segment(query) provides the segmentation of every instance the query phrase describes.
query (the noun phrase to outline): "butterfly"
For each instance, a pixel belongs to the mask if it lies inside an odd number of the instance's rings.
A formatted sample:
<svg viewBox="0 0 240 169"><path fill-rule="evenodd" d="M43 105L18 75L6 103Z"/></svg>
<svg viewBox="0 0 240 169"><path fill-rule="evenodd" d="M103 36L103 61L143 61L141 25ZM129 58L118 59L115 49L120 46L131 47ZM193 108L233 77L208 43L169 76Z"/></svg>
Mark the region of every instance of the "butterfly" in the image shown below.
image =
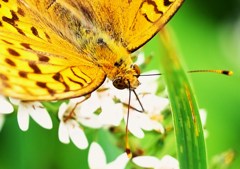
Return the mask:
<svg viewBox="0 0 240 169"><path fill-rule="evenodd" d="M33 101L46 101L72 98L89 94L98 88L104 81L106 77L113 81L113 85L119 89L129 88L131 90L137 88L139 84L138 77L140 73L139 67L133 64L131 54L146 43L166 24L179 8L184 0L123 0L119 1L113 0L44 0L40 1L36 0L1 0L0 6L0 93L4 95L24 100Z"/></svg>

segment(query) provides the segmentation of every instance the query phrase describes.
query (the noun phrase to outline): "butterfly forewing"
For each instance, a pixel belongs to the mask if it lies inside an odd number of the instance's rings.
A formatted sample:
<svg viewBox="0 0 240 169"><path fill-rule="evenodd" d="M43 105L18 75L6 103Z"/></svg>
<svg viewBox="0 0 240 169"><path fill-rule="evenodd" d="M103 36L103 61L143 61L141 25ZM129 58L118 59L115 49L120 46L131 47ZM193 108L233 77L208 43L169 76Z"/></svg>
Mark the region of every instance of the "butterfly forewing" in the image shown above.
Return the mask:
<svg viewBox="0 0 240 169"><path fill-rule="evenodd" d="M96 29L106 33L110 37L114 39L116 43L121 43L128 51L133 52L144 44L154 36L170 19L175 13L182 4L184 0L123 0L119 1L113 0L94 0L90 1L60 0L58 2L67 6L77 15L82 18L83 22L90 27L95 27Z"/></svg>
<svg viewBox="0 0 240 169"><path fill-rule="evenodd" d="M8 1L1 1L0 10L0 92L5 95L25 100L52 100L69 98L87 94L96 89L105 80L105 74L96 65L91 62L71 44L62 38L55 32L44 24L40 18L32 16L33 14L22 2L14 0L10 0Z"/></svg>

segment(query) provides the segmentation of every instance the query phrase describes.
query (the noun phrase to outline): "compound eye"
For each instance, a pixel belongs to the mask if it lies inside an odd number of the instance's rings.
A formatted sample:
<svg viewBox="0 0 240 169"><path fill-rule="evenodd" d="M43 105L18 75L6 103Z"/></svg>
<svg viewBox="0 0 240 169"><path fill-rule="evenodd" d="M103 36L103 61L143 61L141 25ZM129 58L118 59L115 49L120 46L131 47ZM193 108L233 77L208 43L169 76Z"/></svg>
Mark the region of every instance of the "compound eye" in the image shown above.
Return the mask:
<svg viewBox="0 0 240 169"><path fill-rule="evenodd" d="M116 86L116 88L121 90L127 88L128 87L124 82L124 81L121 77L117 77L117 78L113 80L113 84L115 88Z"/></svg>

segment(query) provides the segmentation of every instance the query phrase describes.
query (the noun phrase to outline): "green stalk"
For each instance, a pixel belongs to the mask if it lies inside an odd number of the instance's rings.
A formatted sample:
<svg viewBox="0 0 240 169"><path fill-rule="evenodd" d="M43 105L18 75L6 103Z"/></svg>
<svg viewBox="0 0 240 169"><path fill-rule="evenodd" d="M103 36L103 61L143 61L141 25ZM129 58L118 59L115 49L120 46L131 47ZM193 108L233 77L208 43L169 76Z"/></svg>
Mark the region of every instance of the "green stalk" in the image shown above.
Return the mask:
<svg viewBox="0 0 240 169"><path fill-rule="evenodd" d="M169 98L171 103L171 107L173 115L173 119L175 132L177 147L177 153L180 166L181 169L207 169L206 151L203 130L201 123L198 106L196 101L188 79L175 50L176 50L174 46L170 40L168 33L164 29L160 34L163 45L165 49L166 54L161 56L161 67L168 90Z"/></svg>

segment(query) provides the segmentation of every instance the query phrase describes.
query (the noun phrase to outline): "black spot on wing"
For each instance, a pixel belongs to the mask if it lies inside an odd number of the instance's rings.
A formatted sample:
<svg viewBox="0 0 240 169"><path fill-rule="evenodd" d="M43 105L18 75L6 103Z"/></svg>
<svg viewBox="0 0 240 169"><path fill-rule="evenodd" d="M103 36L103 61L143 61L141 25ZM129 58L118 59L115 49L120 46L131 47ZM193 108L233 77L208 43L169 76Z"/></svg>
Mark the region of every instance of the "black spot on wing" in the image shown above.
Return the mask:
<svg viewBox="0 0 240 169"><path fill-rule="evenodd" d="M164 6L168 6L172 4L174 2L172 2L168 0L164 0Z"/></svg>
<svg viewBox="0 0 240 169"><path fill-rule="evenodd" d="M27 78L27 72L22 71L18 71L20 72L18 73L20 77Z"/></svg>
<svg viewBox="0 0 240 169"><path fill-rule="evenodd" d="M33 35L39 38L40 38L38 31L35 27L32 26L31 29Z"/></svg>
<svg viewBox="0 0 240 169"><path fill-rule="evenodd" d="M46 88L47 86L45 82L36 82L36 85L42 88Z"/></svg>
<svg viewBox="0 0 240 169"><path fill-rule="evenodd" d="M9 65L15 67L16 65L11 59L7 58L6 57L5 62Z"/></svg>
<svg viewBox="0 0 240 169"><path fill-rule="evenodd" d="M31 45L27 43L21 43L20 45L24 47L26 49L33 49L29 46Z"/></svg>
<svg viewBox="0 0 240 169"><path fill-rule="evenodd" d="M36 85L47 90L49 94L53 96L55 93L55 91L53 89L49 88L45 82L36 82Z"/></svg>
<svg viewBox="0 0 240 169"><path fill-rule="evenodd" d="M82 88L84 86L83 83L79 82L80 81L73 80L73 79L68 77L68 80L72 82L81 86Z"/></svg>
<svg viewBox="0 0 240 169"><path fill-rule="evenodd" d="M39 59L39 61L46 62L48 62L50 60L49 57L45 56L46 55L37 54L37 55Z"/></svg>
<svg viewBox="0 0 240 169"><path fill-rule="evenodd" d="M21 55L15 50L10 48L7 49L7 50L10 55L18 57L19 56Z"/></svg>
<svg viewBox="0 0 240 169"><path fill-rule="evenodd" d="M9 42L10 41L4 40L2 39L3 42L10 45L13 45L13 43Z"/></svg>
<svg viewBox="0 0 240 169"><path fill-rule="evenodd" d="M17 21L19 21L19 17L17 15L15 11L11 10L10 11L12 16L13 17L9 18L5 16L2 16L2 21L4 21L4 22L9 24L13 26L19 33L25 36L25 34L19 27L18 29Z"/></svg>
<svg viewBox="0 0 240 169"><path fill-rule="evenodd" d="M1 73L0 74L0 79L7 81L8 79L9 78L5 75Z"/></svg>
<svg viewBox="0 0 240 169"><path fill-rule="evenodd" d="M41 74L41 71L38 67L35 62L29 62L28 64L30 68L33 68L31 69L35 72L33 73Z"/></svg>
<svg viewBox="0 0 240 169"><path fill-rule="evenodd" d="M157 5L155 1L151 0L146 0L144 1L143 1L140 7L141 9L142 7L145 3L146 3L153 6L154 10L155 13L158 14L163 15L163 12L159 10ZM148 22L153 23L154 23L148 16L146 13L141 14L143 15Z"/></svg>
<svg viewBox="0 0 240 169"><path fill-rule="evenodd" d="M62 76L59 72L55 74L54 74L52 78L57 81L63 84L65 88L64 92L66 92L70 90L69 86L67 85Z"/></svg>
<svg viewBox="0 0 240 169"><path fill-rule="evenodd" d="M25 12L20 8L18 8L17 13L22 16L24 17L25 16Z"/></svg>
<svg viewBox="0 0 240 169"><path fill-rule="evenodd" d="M12 10L10 10L12 17L13 18L9 18L5 16L2 16L2 20L13 26L17 26L16 22L20 20L19 19L15 12Z"/></svg>
<svg viewBox="0 0 240 169"><path fill-rule="evenodd" d="M45 32L44 31L45 37L48 39L49 43L51 39L49 35Z"/></svg>

